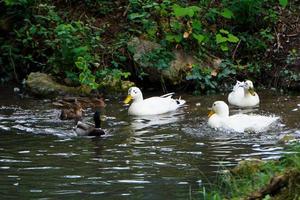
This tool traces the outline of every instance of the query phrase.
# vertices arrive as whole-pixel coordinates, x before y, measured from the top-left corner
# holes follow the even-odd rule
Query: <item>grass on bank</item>
[[[213,200],[230,199],[235,200],[239,199],[256,200],[261,199],[266,200],[270,199],[279,200],[296,200],[300,199],[300,143],[294,144],[288,148],[288,153],[278,160],[266,161],[257,160],[247,161],[243,161],[237,166],[221,176],[214,190],[208,192],[204,187],[201,192],[202,198],[206,200]]]

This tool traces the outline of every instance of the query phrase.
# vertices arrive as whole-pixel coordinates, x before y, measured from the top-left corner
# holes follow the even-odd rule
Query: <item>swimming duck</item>
[[[99,111],[96,111],[93,116],[93,118],[95,125],[90,124],[88,123],[84,123],[80,121],[78,121],[76,127],[75,126],[75,131],[78,136],[98,136],[105,135],[105,132],[100,128],[101,126],[100,114]]]
[[[141,116],[142,115],[152,115],[161,114],[176,110],[178,108],[185,104],[185,100],[179,99],[173,99],[172,96],[174,93],[165,94],[165,95],[158,97],[152,97],[145,99],[143,99],[143,97],[142,93],[140,89],[136,87],[130,87],[128,91],[128,95],[126,99],[124,101],[125,104],[128,104],[132,99],[133,101],[128,110],[128,114]]]
[[[229,93],[228,98],[228,102],[233,105],[235,105],[237,101],[237,100],[241,99],[244,95],[244,87],[243,87],[245,83],[246,82],[237,81],[235,85],[232,90],[233,91]]]
[[[79,120],[82,116],[82,112],[83,110],[80,103],[79,102],[75,102],[74,105],[75,106],[71,109],[63,109],[61,110],[60,119],[63,120],[67,120],[72,119]]]
[[[229,94],[228,98],[228,102],[233,105],[241,107],[249,107],[258,105],[260,100],[258,94],[254,91],[254,87],[252,81],[248,80],[244,81],[246,82],[241,82],[237,81],[236,85],[234,87],[233,91]]]
[[[98,96],[92,98],[88,97],[65,97],[54,102],[52,104],[58,107],[64,108],[68,107],[73,107],[75,102],[80,103],[80,104],[83,109],[88,108],[92,108],[101,109],[105,107],[106,106],[102,96],[98,95]]]
[[[223,101],[217,101],[212,104],[212,109],[209,114],[208,125],[213,128],[217,128],[222,129],[238,132],[252,131],[256,132],[260,132],[265,130],[269,128],[269,126],[277,120],[280,118],[276,117],[256,115],[237,114],[235,115],[229,116],[229,108],[227,104]]]

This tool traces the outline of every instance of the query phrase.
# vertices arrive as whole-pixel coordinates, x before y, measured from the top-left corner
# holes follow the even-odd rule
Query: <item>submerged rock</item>
[[[92,89],[83,86],[77,87],[71,87],[60,84],[53,80],[52,76],[49,75],[44,73],[37,72],[34,72],[30,73],[26,81],[26,85],[30,93],[37,96],[42,97],[54,97],[58,95],[72,95],[89,94],[91,90]]]

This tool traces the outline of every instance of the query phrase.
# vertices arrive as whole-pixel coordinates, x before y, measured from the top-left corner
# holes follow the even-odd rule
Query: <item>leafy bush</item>
[[[65,21],[54,6],[50,4],[38,4],[33,6],[28,15],[23,21],[22,25],[15,27],[15,38],[4,42],[1,46],[1,52],[0,61],[11,63],[4,73],[10,73],[14,71],[17,77],[19,75],[23,76],[32,71],[42,71],[54,74],[59,77],[66,77],[73,81],[73,83],[78,83],[83,85],[87,85],[94,89],[100,86],[97,82],[101,81],[99,76],[98,78],[95,73],[98,69],[95,63],[99,63],[99,52],[103,47],[101,44],[101,39],[102,29],[95,29],[87,23],[80,21]],[[6,6],[27,5],[29,1],[6,1]],[[119,80],[124,76],[118,76]],[[114,66],[117,64],[114,61]]]
[[[259,0],[223,0],[219,2],[212,2],[207,0],[189,3],[169,0],[157,1],[151,0],[145,1],[131,0],[130,8],[128,18],[136,31],[134,33],[168,46],[170,53],[173,48],[181,48],[196,55],[200,59],[206,59],[210,51],[225,60],[230,60],[232,64],[225,69],[235,70],[233,66],[242,65],[249,66],[238,72],[243,72],[238,76],[248,77],[256,73],[260,74],[269,69],[263,69],[264,65],[273,66],[267,63],[262,63],[262,59],[268,47],[273,43],[275,38],[272,30],[278,19],[278,11],[277,6],[287,7],[288,0],[273,1]],[[214,70],[207,67],[194,66],[191,72],[187,75],[186,79],[195,81],[198,88],[214,89],[216,84],[229,77],[229,75],[217,79],[209,75]],[[161,54],[157,54],[162,58],[165,57]],[[266,60],[263,62],[272,62]],[[156,59],[161,60],[158,56]]]

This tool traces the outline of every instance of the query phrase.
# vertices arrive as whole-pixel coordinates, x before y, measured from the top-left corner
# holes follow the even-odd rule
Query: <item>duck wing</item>
[[[106,134],[105,133],[101,128],[94,128],[90,130],[89,129],[88,136],[98,136],[98,137]]]
[[[240,132],[248,131],[261,132],[267,130],[273,123],[279,119],[279,117],[256,115],[254,115],[238,114],[236,115],[230,116],[227,122],[227,126],[235,131]]]
[[[173,99],[169,96],[167,97],[153,97],[143,100],[143,101],[131,104],[131,105],[128,112],[133,115],[150,115],[161,114],[175,110],[181,106],[185,103],[185,101],[180,99],[180,100]]]
[[[159,97],[164,98],[170,98],[176,93],[174,92],[170,93],[168,93],[161,96]]]

